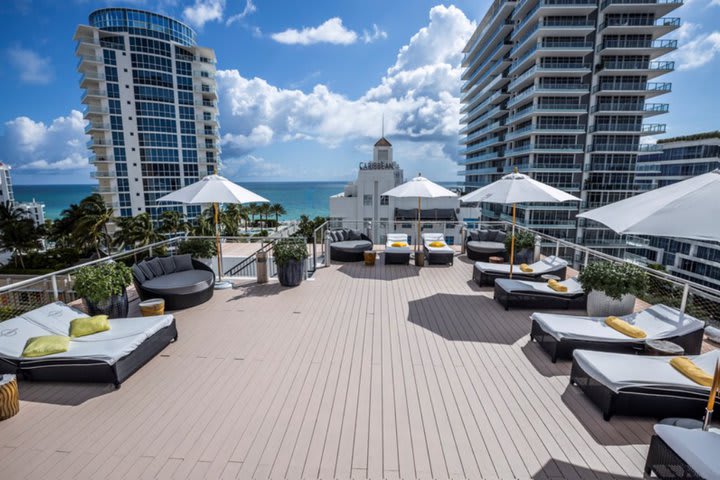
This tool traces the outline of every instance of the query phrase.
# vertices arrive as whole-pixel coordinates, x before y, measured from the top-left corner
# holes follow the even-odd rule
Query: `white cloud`
[[[184,20],[193,26],[201,29],[207,22],[214,21],[222,21],[225,7],[225,0],[195,0],[194,4],[185,8],[182,13]]]
[[[371,43],[378,40],[387,38],[387,33],[381,29],[375,24],[373,24],[371,32],[367,30],[363,31],[362,39],[364,43]]]
[[[711,6],[720,6],[720,0],[711,0],[710,5]]]
[[[231,178],[237,178],[242,177],[243,179],[252,178],[275,178],[289,176],[293,173],[287,168],[277,163],[272,162],[260,157],[252,155],[247,155],[240,158],[234,158],[227,160],[223,160],[222,168],[224,176]]]
[[[255,5],[252,0],[246,0],[245,6],[242,12],[231,16],[226,20],[226,25],[231,25],[234,23],[243,19],[249,15],[255,12],[257,9]]]
[[[296,89],[285,89],[272,85],[262,78],[245,78],[236,70],[219,71],[217,76],[223,132],[224,157],[239,157],[264,144],[302,139],[315,141],[333,148],[347,142],[366,141],[379,137],[381,116],[385,116],[386,134],[395,142],[413,142],[425,162],[442,154],[444,168],[451,166],[450,159],[456,158],[459,123],[459,100],[462,48],[474,29],[474,24],[456,7],[437,6],[431,10],[429,24],[410,39],[409,43],[400,49],[396,61],[377,85],[358,98],[349,98],[319,83],[309,93]]]
[[[51,82],[53,78],[53,71],[49,57],[42,57],[34,51],[18,46],[8,48],[7,52],[10,62],[19,72],[20,78],[23,82],[34,84],[47,84]]]
[[[279,43],[307,45],[321,43],[327,43],[343,45],[353,44],[357,41],[358,37],[357,33],[346,28],[339,17],[335,17],[326,21],[317,27],[306,27],[301,30],[291,29],[272,34],[271,38]]]
[[[720,31],[704,32],[700,31],[703,26],[688,22],[680,27],[676,32],[676,36],[679,41],[679,48],[675,51],[671,53],[668,57],[677,62],[677,70],[689,70],[701,67],[712,61],[716,56],[720,55]]]
[[[18,117],[5,123],[4,133],[0,137],[0,150],[4,155],[3,161],[18,169],[35,170],[76,170],[88,167],[88,151],[85,144],[88,138],[84,131],[85,122],[80,111],[72,110],[68,116],[55,118],[48,126],[42,122],[37,122],[27,117]]]

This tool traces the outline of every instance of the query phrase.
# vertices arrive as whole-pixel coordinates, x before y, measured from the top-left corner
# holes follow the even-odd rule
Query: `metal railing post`
[[[59,301],[59,295],[56,275],[52,275],[51,280],[53,292],[53,295],[54,301]]]
[[[560,241],[558,240],[556,241],[555,250],[555,256],[558,257],[560,256]]]
[[[689,283],[685,282],[684,285],[683,291],[680,308],[680,321],[681,323],[684,318],[685,313],[687,306],[687,304],[689,296],[690,287]]]
[[[588,264],[589,260],[589,250],[585,250],[584,265],[585,268]]]

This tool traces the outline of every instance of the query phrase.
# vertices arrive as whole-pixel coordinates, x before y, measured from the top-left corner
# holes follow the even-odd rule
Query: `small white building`
[[[33,202],[24,202],[15,204],[15,208],[24,211],[27,218],[31,218],[34,222],[36,226],[42,226],[45,222],[45,205],[33,199]]]
[[[12,183],[10,173],[11,167],[4,163],[0,162],[0,204],[9,203],[14,205],[14,196]]]
[[[4,163],[0,162],[0,204],[8,204],[24,212],[28,218],[32,218],[36,226],[44,225],[45,221],[45,205],[35,200],[31,202],[16,203],[14,195],[13,185],[11,177],[11,166]]]
[[[417,217],[418,199],[405,198],[401,199],[388,197],[381,194],[405,182],[403,171],[393,157],[393,146],[384,136],[374,144],[372,161],[360,164],[357,179],[347,184],[342,192],[330,197],[330,221],[332,228],[343,227],[359,229],[370,232],[374,243],[384,243],[386,233],[391,232],[409,233],[412,241],[417,234],[413,222]],[[421,217],[423,221],[423,232],[440,231],[446,234],[448,243],[460,244],[458,216],[459,210],[459,197],[453,198],[421,199]]]

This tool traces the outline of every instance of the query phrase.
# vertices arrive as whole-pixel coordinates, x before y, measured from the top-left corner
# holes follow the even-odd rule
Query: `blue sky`
[[[306,180],[344,180],[352,178],[358,163],[370,159],[372,144],[379,135],[381,115],[386,115],[386,133],[395,146],[395,158],[410,175],[419,171],[436,180],[456,180],[460,50],[490,2],[466,0],[443,4],[424,0],[398,1],[360,0],[298,2],[283,0],[141,0],[110,2],[83,0],[1,0],[0,82],[4,96],[0,113],[0,160],[12,164],[16,183],[91,183],[81,115],[80,94],[72,34],[94,9],[110,5],[156,10],[184,21],[197,30],[199,44],[214,48],[217,54],[224,174],[241,181]],[[667,37],[680,39],[680,49],[672,54],[677,71],[658,80],[673,82],[673,92],[655,100],[671,103],[671,113],[648,121],[668,123],[668,136],[720,129],[720,95],[716,94],[720,76],[720,0],[693,0],[669,15],[682,17],[683,27]]]

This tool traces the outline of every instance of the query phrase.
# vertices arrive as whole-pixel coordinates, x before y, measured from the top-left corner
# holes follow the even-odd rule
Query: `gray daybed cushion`
[[[347,240],[351,241],[358,240],[362,240],[362,236],[360,231],[351,229],[350,231],[349,229]]]
[[[150,268],[146,261],[141,261],[141,262],[137,264],[138,268],[141,270],[144,275],[145,279],[147,280],[151,279],[155,277],[155,275],[153,272]]]
[[[142,284],[147,278],[145,274],[138,264],[131,266],[131,268],[136,279]]]
[[[175,264],[175,272],[181,272],[186,271],[193,270],[192,259],[190,254],[186,254],[182,255],[177,255],[173,257]]]
[[[343,241],[332,243],[332,249],[337,249],[341,251],[352,252],[360,252],[368,250],[372,248],[372,243],[366,240],[347,240]]]
[[[159,258],[154,258],[150,260],[145,261],[147,262],[146,263],[152,272],[154,277],[156,277],[164,275],[164,274],[161,263]]]
[[[658,424],[653,427],[656,434],[690,467],[703,478],[714,479],[720,478],[720,457],[718,453],[720,449],[720,430],[712,428],[707,432],[700,429],[690,429],[669,425]]]
[[[142,284],[143,289],[152,290],[165,294],[180,295],[195,293],[206,290],[213,280],[213,273],[206,270],[184,270],[152,279],[147,281]]]
[[[497,252],[501,252],[505,251],[505,247],[504,243],[497,242],[491,241],[469,241],[467,244],[467,248],[475,252],[483,253],[484,252],[492,253]]]
[[[175,260],[170,256],[164,257],[159,258],[162,269],[164,274],[170,274],[176,272],[176,267]]]

